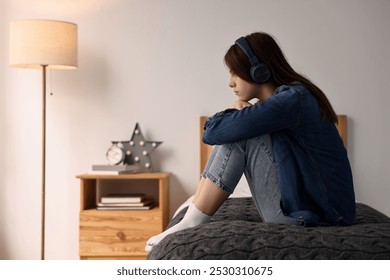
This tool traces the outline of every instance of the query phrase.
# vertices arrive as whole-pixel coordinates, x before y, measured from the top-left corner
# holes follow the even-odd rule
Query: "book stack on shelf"
[[[151,199],[147,199],[144,194],[111,194],[106,196],[101,197],[101,199],[97,206],[97,210],[151,210],[154,206],[154,201]]]

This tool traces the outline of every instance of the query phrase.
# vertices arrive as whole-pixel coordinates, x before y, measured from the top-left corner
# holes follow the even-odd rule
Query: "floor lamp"
[[[77,69],[77,25],[69,22],[46,20],[17,20],[10,23],[10,64],[12,67],[25,68],[34,68],[42,70],[42,202],[41,247],[41,259],[45,260],[45,208],[46,154],[46,69],[52,69],[56,70]]]

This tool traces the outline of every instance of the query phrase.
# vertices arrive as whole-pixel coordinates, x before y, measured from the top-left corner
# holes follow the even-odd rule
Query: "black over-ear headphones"
[[[250,73],[252,80],[258,83],[263,83],[267,81],[270,77],[271,73],[267,65],[263,63],[257,58],[245,37],[241,37],[235,41],[235,44],[239,46],[248,57],[251,65]]]

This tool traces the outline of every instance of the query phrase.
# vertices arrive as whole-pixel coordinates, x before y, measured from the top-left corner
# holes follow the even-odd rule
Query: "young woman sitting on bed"
[[[168,234],[209,222],[211,217],[234,190],[242,175],[245,174],[256,206],[263,221],[269,223],[305,226],[336,226],[353,224],[355,213],[355,200],[351,169],[345,148],[336,128],[337,116],[324,93],[308,79],[299,74],[290,66],[274,38],[265,33],[253,33],[236,41],[227,52],[224,59],[231,75],[229,83],[238,99],[231,108],[216,114],[206,121],[203,142],[215,146],[203,173],[193,200],[181,222],[148,240],[145,249],[148,253]],[[254,104],[248,103],[253,99],[259,100]]]

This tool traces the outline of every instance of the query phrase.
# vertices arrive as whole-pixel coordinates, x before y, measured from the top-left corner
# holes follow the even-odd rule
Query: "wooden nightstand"
[[[80,216],[79,249],[80,259],[144,259],[148,256],[144,249],[147,241],[150,237],[161,232],[166,228],[169,218],[169,183],[170,173],[143,173],[141,174],[119,175],[107,175],[85,174],[77,176],[80,181]],[[153,198],[155,202],[155,207],[150,210],[97,210],[96,205],[102,195],[113,192],[117,192],[118,190],[130,193],[145,193],[149,198]]]

